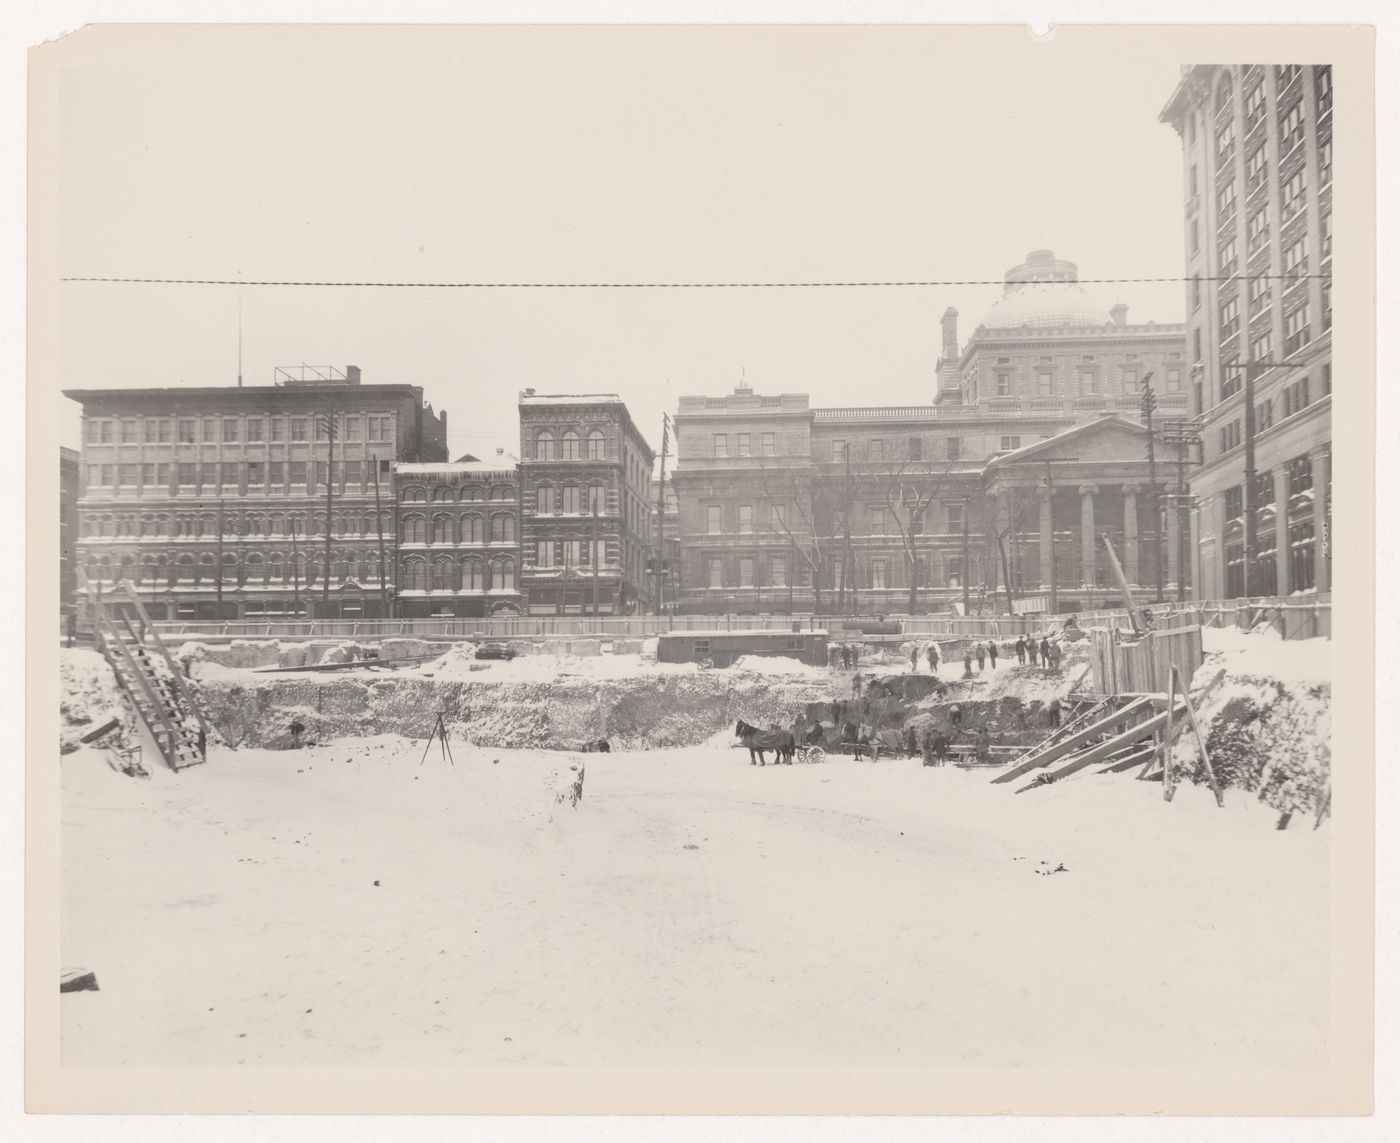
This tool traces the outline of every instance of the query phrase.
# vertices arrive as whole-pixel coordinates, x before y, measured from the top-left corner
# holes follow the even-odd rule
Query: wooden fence
[[[1136,638],[1128,631],[1112,627],[1097,627],[1089,630],[1091,668],[1094,694],[1149,693],[1165,693],[1168,687],[1171,665],[1175,665],[1187,686],[1204,657],[1200,624],[1182,627],[1159,629]]]

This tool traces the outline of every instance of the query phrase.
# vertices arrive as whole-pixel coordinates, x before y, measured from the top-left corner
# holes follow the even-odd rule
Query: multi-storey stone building
[[[1060,606],[1081,606],[1115,593],[1101,536],[1112,539],[1133,582],[1156,585],[1159,548],[1163,587],[1180,575],[1174,515],[1164,514],[1149,492],[1145,430],[1137,423],[1144,384],[1152,383],[1161,417],[1182,417],[1187,403],[1182,326],[1127,323],[1125,307],[1103,308],[1078,284],[1076,267],[1041,250],[1007,273],[1005,292],[959,350],[955,310],[944,313],[938,392],[928,406],[811,409],[806,394],[760,396],[743,386],[727,397],[682,397],[675,420],[678,464],[674,474],[682,551],[679,608],[693,611],[904,610],[961,602],[977,607],[994,589],[1022,597],[1055,588]],[[1164,465],[1156,477],[1160,490],[1169,478]]]
[[[400,463],[394,467],[398,506],[398,615],[406,617],[445,615],[477,617],[521,610],[522,599],[519,582],[519,474],[517,457],[498,449],[495,458],[484,462],[468,455],[453,463]]]
[[[1192,544],[1201,598],[1330,590],[1332,146],[1332,68],[1327,65],[1213,65],[1186,68],[1161,117],[1177,131],[1182,141],[1188,349],[1192,366],[1192,415],[1200,420],[1202,462],[1192,475]]]
[[[81,493],[79,499],[79,560],[90,579],[102,585],[130,579],[155,618],[207,619],[294,615],[375,616],[388,613],[394,563],[394,462],[446,460],[446,419],[424,403],[422,388],[406,384],[362,385],[358,368],[345,369],[279,369],[274,386],[68,390],[66,395],[82,404]]]
[[[645,563],[655,540],[648,532],[654,452],[633,423],[623,401],[615,394],[544,395],[527,388],[519,397],[522,570],[522,586],[532,614],[625,614],[651,606],[653,584]]]

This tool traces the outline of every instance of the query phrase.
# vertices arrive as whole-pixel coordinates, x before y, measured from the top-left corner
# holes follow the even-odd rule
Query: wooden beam
[[[1219,807],[1224,808],[1223,796],[1210,761],[1205,742],[1188,695],[1183,686],[1183,698],[1185,703],[1187,717],[1190,723],[1201,758],[1206,770],[1209,782]],[[1171,670],[1173,680],[1177,680],[1177,667],[1173,663]]]
[[[1102,539],[1109,558],[1111,567],[1122,591],[1129,618],[1134,634],[1141,635],[1142,631],[1139,623],[1135,601],[1125,576],[1109,539],[1105,535]]]
[[[1075,751],[1103,734],[1111,734],[1118,723],[1136,718],[1152,709],[1151,701],[1145,697],[1130,701],[1126,706],[1071,734],[1045,749],[1038,749],[1025,759],[993,779],[993,782],[1007,782],[1035,768],[1044,766]]]
[[[1169,712],[1162,712],[1108,740],[1089,747],[1074,755],[1060,768],[1050,773],[1050,780],[1056,781],[1096,762],[1100,761],[1117,752],[1124,746],[1140,742],[1149,738],[1165,724]]]

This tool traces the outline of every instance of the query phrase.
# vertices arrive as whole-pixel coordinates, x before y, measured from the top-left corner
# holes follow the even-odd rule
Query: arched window
[[[481,516],[473,515],[464,516],[461,523],[462,539],[463,544],[479,544],[484,542],[483,533],[483,524]]]
[[[177,574],[177,582],[190,583],[197,583],[196,570],[196,559],[193,554],[187,553],[178,557],[176,568]]]
[[[403,518],[403,530],[402,543],[426,544],[426,519],[420,515],[411,515]]]
[[[454,501],[453,490],[449,487],[445,486],[439,486],[433,490],[432,500],[436,502]]]
[[[138,582],[136,561],[132,555],[128,554],[119,558],[116,581],[131,580]]]
[[[151,553],[142,558],[142,565],[140,571],[139,583],[148,583],[154,587],[160,585],[163,581],[161,562],[162,558]]]
[[[468,591],[479,592],[483,590],[483,562],[478,559],[468,559],[463,566],[463,589]]]
[[[240,564],[237,556],[232,553],[227,553],[223,556],[222,567],[222,579],[225,584],[240,584]]]
[[[587,456],[589,460],[605,460],[605,441],[604,434],[598,429],[589,430],[587,438]]]
[[[247,516],[244,521],[243,535],[251,536],[260,536],[265,534],[265,520],[260,514]]]
[[[285,535],[286,524],[285,517],[280,513],[273,513],[268,516],[267,525],[267,535]]]
[[[561,511],[566,514],[579,514],[581,502],[580,489],[578,485],[566,484],[561,487]]]
[[[216,576],[216,565],[215,556],[211,553],[206,553],[200,556],[197,582],[214,583]]]
[[[283,553],[273,553],[268,556],[267,573],[267,583],[283,583],[286,579]]]
[[[608,509],[607,487],[601,483],[595,483],[589,486],[588,493],[589,498],[586,507],[587,511],[591,514],[595,506],[599,515],[607,515]]]
[[[244,575],[246,583],[266,583],[266,567],[263,557],[256,553],[249,553],[245,559]]]
[[[455,562],[449,557],[441,556],[435,559],[432,567],[433,581],[432,586],[434,591],[456,591],[456,585]]]
[[[564,433],[561,439],[561,460],[579,460],[579,438],[576,432],[569,430]]]
[[[412,486],[404,489],[400,497],[401,502],[412,503],[426,502],[426,496],[425,491],[422,487],[416,486]]]
[[[512,515],[504,513],[498,513],[491,518],[491,543],[513,543],[515,539],[515,521]]]
[[[536,489],[536,515],[547,515],[556,511],[556,504],[553,485],[543,484]]]
[[[332,582],[343,583],[351,577],[351,564],[350,553],[343,549],[339,549],[334,552],[332,568]]]
[[[453,533],[452,518],[446,514],[438,514],[433,517],[432,524],[432,544],[453,544]]]
[[[464,502],[474,502],[482,499],[482,491],[475,487],[467,487],[462,490],[460,499]]]
[[[404,582],[405,590],[416,591],[423,591],[427,590],[426,571],[426,561],[420,557],[411,557],[404,563]]]
[[[497,501],[508,501],[514,498],[513,490],[510,486],[502,485],[494,486],[491,492],[491,499]]]
[[[549,430],[543,430],[536,436],[536,461],[546,461],[554,459],[554,436]]]
[[[499,591],[515,591],[515,562],[510,559],[499,559],[493,563],[492,576],[493,589]]]

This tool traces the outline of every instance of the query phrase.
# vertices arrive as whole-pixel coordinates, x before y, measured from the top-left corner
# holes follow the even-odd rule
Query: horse
[[[766,765],[764,754],[771,749],[776,755],[775,765],[782,764],[792,764],[796,746],[794,736],[789,731],[775,730],[766,732],[741,720],[736,723],[735,735],[740,738],[742,745],[748,748],[751,756],[751,765]]]
[[[585,743],[582,748],[582,752],[589,753],[595,752],[610,753],[610,744],[607,739],[603,738],[597,740],[593,740]]]

